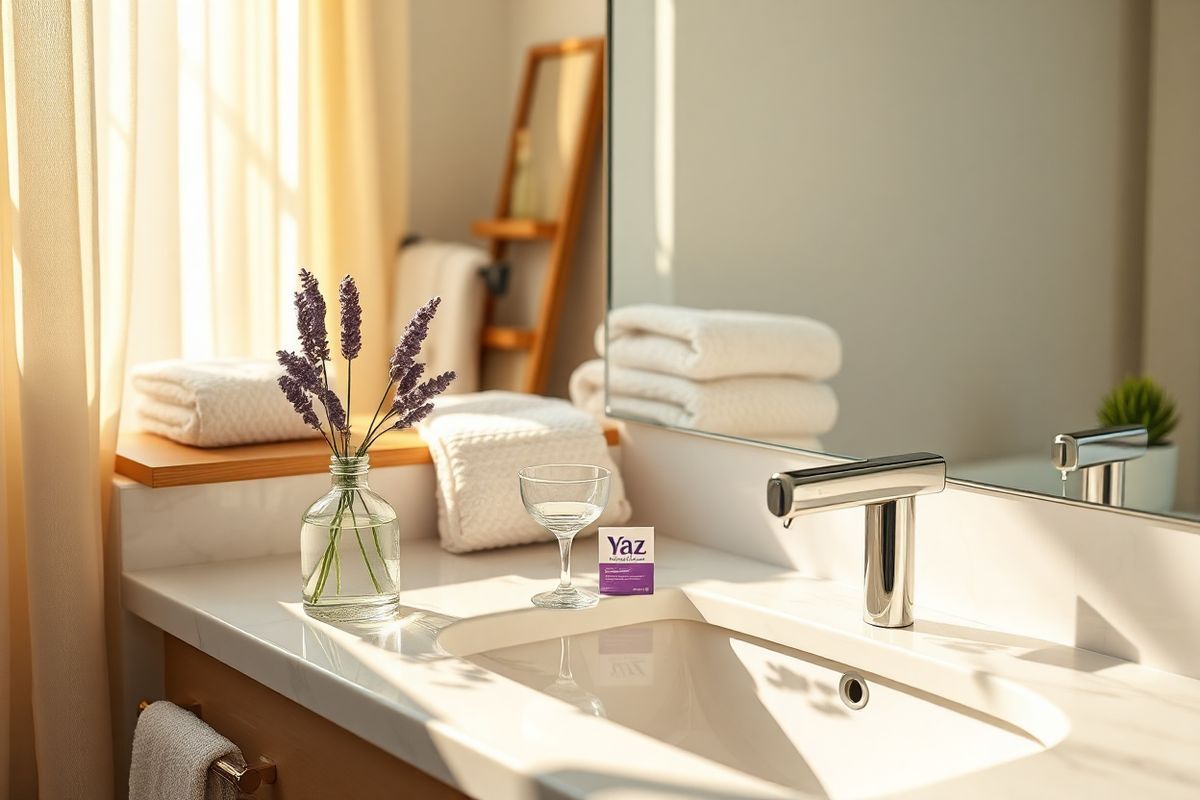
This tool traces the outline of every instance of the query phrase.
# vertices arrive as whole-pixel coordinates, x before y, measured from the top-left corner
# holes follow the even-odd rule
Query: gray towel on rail
[[[221,757],[229,757],[244,765],[240,749],[193,714],[167,701],[159,701],[150,705],[140,714],[134,736],[130,774],[129,800],[237,800],[237,792],[233,786],[208,771],[211,763]]]

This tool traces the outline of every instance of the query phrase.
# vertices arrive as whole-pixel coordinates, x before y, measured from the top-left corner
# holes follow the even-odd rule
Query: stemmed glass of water
[[[593,606],[598,602],[597,594],[573,587],[571,579],[570,556],[574,536],[601,517],[609,496],[610,471],[599,466],[576,464],[548,464],[523,468],[518,472],[522,499],[527,512],[557,539],[560,547],[560,582],[557,588],[532,596],[533,605],[551,608],[585,608]]]

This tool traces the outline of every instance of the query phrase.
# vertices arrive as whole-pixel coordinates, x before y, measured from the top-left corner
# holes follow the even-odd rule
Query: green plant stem
[[[335,593],[340,596],[342,593],[342,583],[340,559],[340,549],[335,547],[333,552],[335,581]],[[339,530],[338,537],[340,541],[340,528]]]
[[[375,430],[376,422],[384,404],[390,394],[395,383],[395,380],[390,380],[388,385],[384,392],[374,413],[371,422],[368,426],[366,435],[364,437],[363,444],[358,448],[357,455],[361,456],[365,453],[367,448],[366,444]]]
[[[339,452],[336,443],[336,436],[335,429],[330,418],[328,408],[323,398],[319,398],[322,405],[325,411],[332,441],[330,443],[335,456],[344,458],[344,454]],[[329,387],[326,362],[322,359],[322,377],[325,390],[328,391]]]
[[[370,525],[375,548],[382,564],[386,567],[386,559],[382,551],[378,536],[378,525]],[[359,502],[362,508],[369,521],[370,517],[365,501],[362,496],[361,492],[357,492]]]
[[[323,593],[332,567],[335,562],[339,564],[339,577],[338,581],[340,585],[340,560],[337,554],[337,545],[340,538],[342,524],[347,502],[345,493],[339,499],[338,507],[334,514],[334,518],[330,527],[330,542],[322,559],[319,578],[313,594],[312,602],[316,603]]]
[[[354,492],[348,505],[354,525],[356,538],[371,580],[376,592],[381,593],[381,588],[370,564],[368,554],[362,540],[360,531],[357,524],[357,517],[354,511],[353,502]]]
[[[316,585],[310,602],[317,603],[325,591],[330,573],[335,576],[335,585],[337,594],[341,594],[342,586],[339,543],[344,529],[344,517],[348,510],[353,522],[357,542],[369,575],[376,592],[381,594],[382,588],[371,564],[369,554],[362,539],[354,506],[356,497],[368,522],[371,516],[360,490],[350,490],[343,493],[330,526],[330,538],[318,568]],[[375,549],[381,564],[386,570],[386,561],[379,538],[377,525],[369,524]]]
[[[365,452],[368,448],[391,428],[383,424],[393,417],[398,415],[399,411],[393,407],[380,421],[378,430],[372,439],[365,440],[364,445],[360,448],[360,452]]]

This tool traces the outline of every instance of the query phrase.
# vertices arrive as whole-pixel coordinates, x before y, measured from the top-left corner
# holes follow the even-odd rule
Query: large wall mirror
[[[946,455],[953,478],[1077,500],[1085,496],[1079,472],[1060,472],[1050,460],[1055,435],[1126,422],[1148,406],[1154,413],[1149,446],[1125,468],[1123,507],[1200,519],[1200,92],[1200,3],[1189,0],[899,0],[611,0],[609,411],[619,416],[857,457],[926,450]],[[623,336],[693,337],[708,326],[714,310],[780,327],[771,339],[716,325],[729,349],[729,370],[690,375],[668,363],[622,359]],[[798,353],[809,352],[811,369],[794,368]],[[659,314],[667,325],[643,324]]]

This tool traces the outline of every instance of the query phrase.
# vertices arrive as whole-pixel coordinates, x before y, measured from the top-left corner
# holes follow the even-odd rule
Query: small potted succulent
[[[1170,511],[1174,504],[1178,455],[1177,446],[1167,439],[1179,422],[1175,402],[1154,380],[1144,377],[1126,377],[1103,401],[1097,413],[1101,426],[1142,425],[1148,430],[1148,450],[1144,456],[1126,464],[1125,492],[1125,505],[1130,508],[1160,512]]]
[[[300,352],[278,351],[277,358],[284,371],[278,386],[304,421],[321,434],[330,449],[331,490],[311,505],[303,515],[301,533],[301,576],[303,605],[307,614],[330,621],[382,620],[394,616],[399,606],[399,529],[394,508],[368,486],[369,448],[389,430],[409,428],[433,411],[432,400],[448,388],[456,373],[449,371],[422,381],[425,365],[416,360],[441,300],[436,296],[414,314],[387,365],[390,381],[362,435],[354,435],[350,413],[351,368],[362,347],[360,293],[350,275],[339,284],[340,322],[340,353],[345,360],[346,402],[344,406],[331,384],[328,366],[332,355],[325,323],[326,304],[313,274],[301,269],[301,290],[295,294]]]

